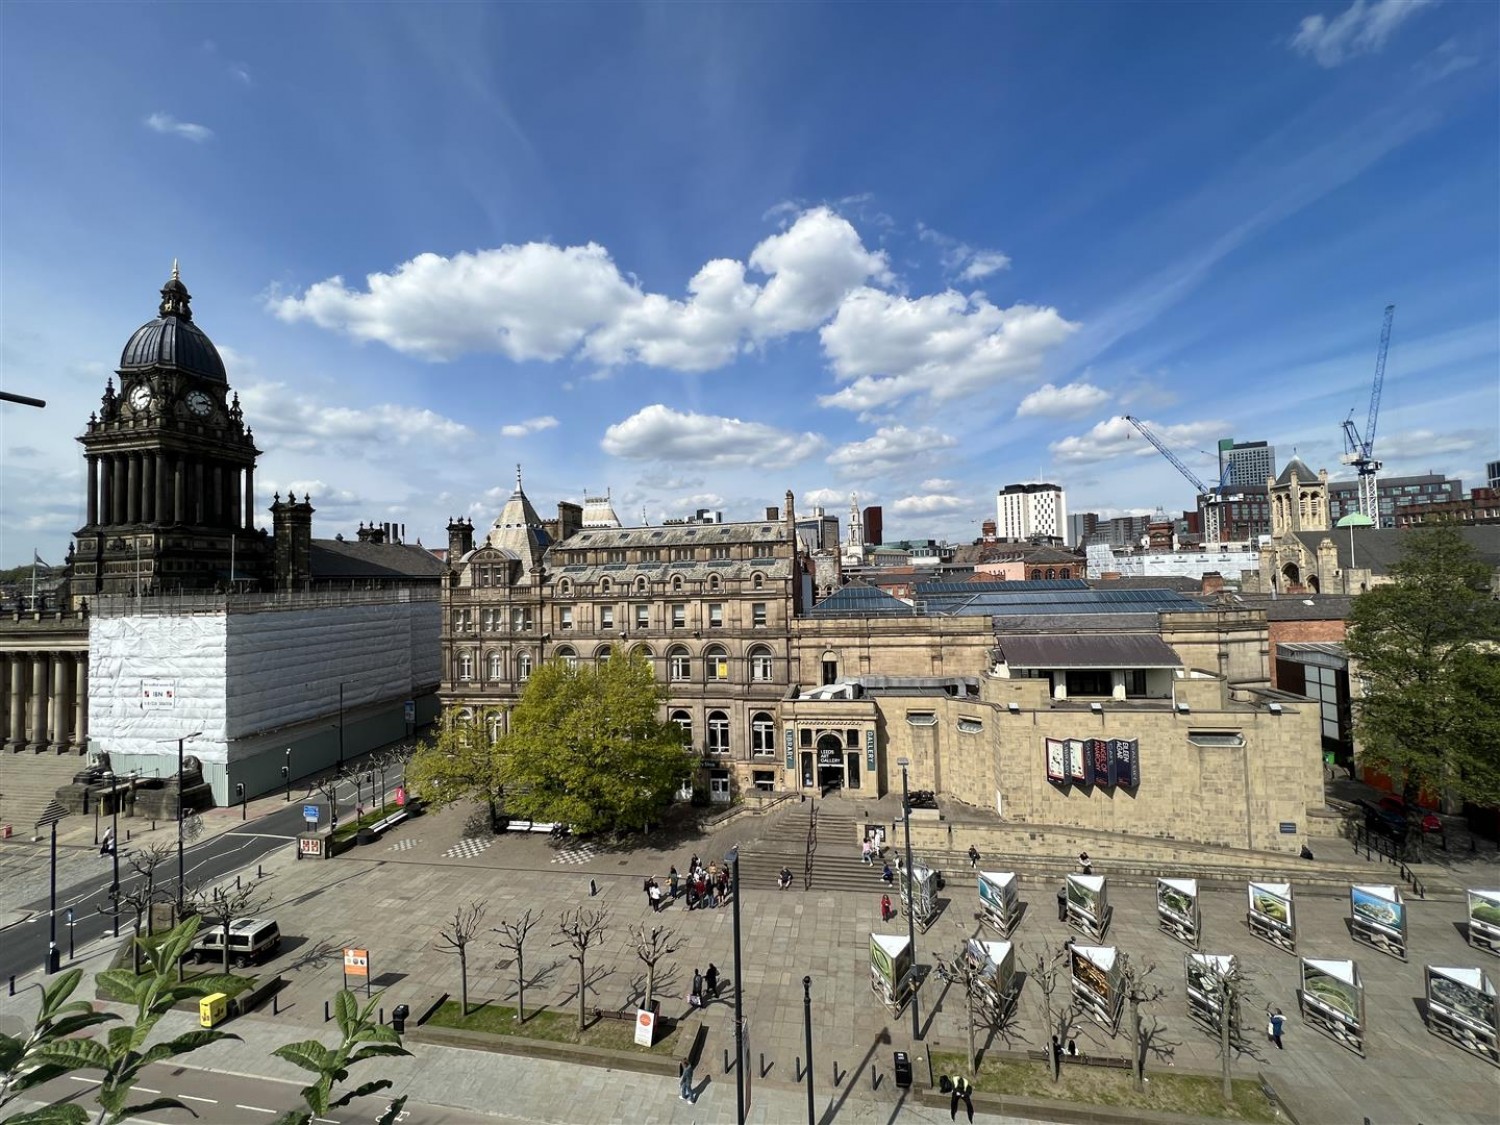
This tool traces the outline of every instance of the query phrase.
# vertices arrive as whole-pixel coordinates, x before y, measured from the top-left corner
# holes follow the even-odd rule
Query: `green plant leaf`
[[[88,1111],[76,1104],[52,1105],[5,1118],[7,1125],[87,1125],[89,1118]]]
[[[334,1014],[342,1034],[347,1037],[352,1033],[352,1029],[359,1023],[359,1014],[357,1004],[353,995],[349,990],[341,990],[336,997],[334,1007]]]
[[[275,1056],[283,1059],[305,1070],[321,1074],[329,1065],[335,1053],[317,1041],[311,1039],[287,1044],[277,1048],[272,1052]]]
[[[62,973],[43,988],[42,1001],[40,1006],[38,1023],[49,1020],[61,1012],[63,1005],[77,988],[82,978],[82,969],[73,968]]]
[[[70,1069],[88,1069],[107,1070],[111,1063],[111,1057],[104,1045],[92,1039],[81,1038],[45,1043],[32,1052],[32,1057],[41,1062]]]
[[[135,1004],[138,996],[147,986],[145,981],[127,968],[101,970],[95,977],[96,987],[104,997],[117,1002]]]

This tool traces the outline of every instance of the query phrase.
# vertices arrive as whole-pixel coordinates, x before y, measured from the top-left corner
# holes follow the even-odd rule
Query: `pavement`
[[[264,1009],[228,1024],[246,1042],[213,1045],[188,1057],[191,1065],[296,1081],[296,1070],[270,1057],[272,1047],[312,1034],[332,1042],[322,1005],[342,986],[342,947],[365,947],[385,1008],[458,991],[458,964],[434,948],[439,925],[471,900],[486,904],[483,932],[468,954],[470,1002],[513,1002],[514,973],[490,928],[530,907],[545,914],[527,946],[528,1002],[569,1010],[576,1001],[576,970],[554,944],[558,914],[583,904],[609,908],[610,931],[589,964],[588,1004],[625,1011],[638,1002],[642,969],[627,938],[630,925],[657,921],[675,930],[681,946],[657,979],[664,1012],[684,1019],[684,1041],[701,1021],[707,1032],[697,1105],[680,1103],[672,1078],[409,1042],[416,1058],[383,1062],[378,1072],[422,1105],[538,1122],[725,1121],[734,1119],[734,1080],[723,1054],[733,1043],[733,910],[687,910],[680,902],[653,916],[641,888],[644,876],[685,869],[690,853],[717,859],[737,843],[744,868],[778,869],[790,842],[805,839],[809,806],[784,803],[765,816],[739,816],[714,835],[662,841],[667,846],[623,851],[520,834],[478,835],[460,811],[431,812],[333,860],[296,862],[287,846],[262,859],[273,914],[286,936],[281,955],[262,969],[287,979],[274,1016]],[[871,931],[905,936],[905,919],[880,923],[878,870],[836,870],[784,891],[747,878],[741,901],[742,985],[753,1069],[751,1122],[804,1120],[806,1090],[794,1081],[805,1062],[802,977],[811,976],[815,1096],[821,1121],[945,1121],[946,1111],[916,1105],[892,1080],[892,1051],[909,1051],[922,1085],[929,1050],[963,1052],[963,1001],[932,975],[917,996],[918,1040],[910,1012],[887,1013],[869,990],[868,950]],[[1500,1070],[1425,1032],[1419,1008],[1423,964],[1480,965],[1500,976],[1500,965],[1464,944],[1460,902],[1409,901],[1411,961],[1407,964],[1353,942],[1347,929],[1348,897],[1313,893],[1297,897],[1299,955],[1357,960],[1366,987],[1367,1057],[1355,1056],[1301,1021],[1297,1014],[1298,960],[1247,933],[1244,892],[1203,891],[1204,953],[1234,953],[1252,976],[1252,1014],[1272,1004],[1288,1014],[1285,1052],[1260,1044],[1258,1058],[1236,1062],[1238,1076],[1264,1074],[1305,1125],[1428,1123],[1490,1125],[1500,1114]],[[1110,894],[1115,916],[1105,941],[1155,969],[1167,993],[1156,1009],[1169,1058],[1147,1067],[1217,1073],[1216,1043],[1186,1016],[1182,975],[1187,949],[1157,929],[1151,888],[1123,885]],[[916,938],[919,964],[951,954],[978,929],[974,878],[951,865],[938,919]],[[1056,920],[1054,881],[1028,877],[1021,865],[1021,897],[1028,907],[1015,936],[1021,969],[1072,933]],[[688,979],[712,960],[727,979],[719,1001],[696,1013],[684,1002]],[[1042,1045],[1040,993],[1030,982],[1022,989],[1013,1048]],[[1129,1052],[1123,1038],[1096,1027],[1079,1039],[1082,1051],[1117,1056]],[[0,1025],[11,1027],[34,1014],[35,996],[0,997]],[[836,855],[847,865],[851,841],[826,835],[812,858],[815,873]],[[102,964],[107,941],[78,951],[85,967]],[[187,1030],[193,1018],[172,1012],[162,1031]],[[1369,882],[1386,882],[1392,868],[1372,863]],[[819,807],[836,814],[835,797]]]

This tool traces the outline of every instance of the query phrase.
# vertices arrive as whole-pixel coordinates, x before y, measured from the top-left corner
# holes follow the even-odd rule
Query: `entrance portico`
[[[838,789],[875,797],[881,796],[880,742],[875,704],[871,700],[856,697],[855,685],[837,684],[813,689],[807,695],[783,702],[781,710],[785,748],[785,788],[819,796]]]

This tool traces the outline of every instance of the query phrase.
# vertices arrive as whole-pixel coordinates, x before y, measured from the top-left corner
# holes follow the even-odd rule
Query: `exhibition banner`
[[[1500,1065],[1500,997],[1488,976],[1480,968],[1425,966],[1428,1029],[1496,1065]]]
[[[1063,740],[1047,738],[1045,742],[1047,765],[1047,779],[1054,784],[1064,785],[1068,783],[1068,777],[1066,755],[1066,748]]]
[[[1235,958],[1231,955],[1189,954],[1185,962],[1186,990],[1189,1015],[1204,1023],[1214,1030],[1218,1031],[1221,1006],[1221,981],[1234,970]],[[1238,1025],[1239,1011],[1231,1011],[1231,1020]]]
[[[1158,878],[1156,886],[1157,911],[1160,928],[1178,940],[1196,948],[1199,942],[1200,924],[1198,885],[1197,880]]]
[[[1091,763],[1084,751],[1084,740],[1070,739],[1065,742],[1068,766],[1068,775],[1071,781],[1078,783],[1087,784],[1092,783],[1092,774]]]
[[[1113,1032],[1117,1026],[1121,1005],[1120,972],[1122,968],[1115,947],[1076,945],[1070,947],[1070,964],[1074,998],[1084,1012]]]
[[[934,917],[936,910],[937,871],[915,860],[909,873],[898,857],[898,877],[900,898],[905,908],[910,911],[918,923],[925,926]]]
[[[1291,884],[1249,882],[1248,887],[1249,908],[1247,922],[1252,933],[1272,944],[1291,952],[1295,952],[1296,936]]]
[[[1086,751],[1091,763],[1093,784],[1113,787],[1116,783],[1116,766],[1111,741],[1103,739],[1088,739],[1086,743]]]
[[[872,988],[885,1004],[894,1008],[903,1003],[913,964],[913,959],[910,939],[905,937],[871,934],[870,963]]]
[[[981,979],[980,986],[985,1006],[992,1014],[998,1014],[1008,1006],[1012,998],[1012,990],[1015,979],[1015,947],[1008,941],[993,942],[970,938],[965,942],[965,958],[980,971]]]
[[[1365,1030],[1364,990],[1355,961],[1301,958],[1301,986],[1299,993],[1300,1010],[1308,1024],[1319,1029],[1354,1052],[1362,1055]]]
[[[1138,739],[1118,739],[1112,741],[1112,753],[1115,763],[1117,785],[1128,788],[1138,787],[1140,783],[1140,768]]]
[[[1351,934],[1357,940],[1403,960],[1407,960],[1406,908],[1399,890],[1391,885],[1351,885]]]
[[[1500,955],[1500,891],[1469,889],[1467,893],[1468,917],[1468,936],[1471,945]]]
[[[1068,922],[1096,938],[1102,938],[1108,926],[1110,913],[1107,901],[1106,879],[1102,876],[1078,875],[1069,874],[1067,878],[1067,904]]]
[[[978,872],[978,889],[983,920],[1007,937],[1018,920],[1017,876],[1013,873]]]

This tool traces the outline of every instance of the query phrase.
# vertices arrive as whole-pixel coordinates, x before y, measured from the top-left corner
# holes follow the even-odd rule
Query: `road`
[[[132,1121],[179,1125],[269,1125],[287,1111],[306,1107],[299,1094],[300,1083],[205,1070],[167,1063],[147,1067],[135,1089],[134,1104],[143,1104],[165,1095],[180,1099],[188,1109],[156,1109]],[[62,1077],[25,1093],[23,1101],[38,1105],[70,1099],[91,1108],[98,1079],[80,1074]],[[442,1106],[408,1103],[397,1120],[403,1125],[479,1125],[494,1122],[498,1118]],[[389,1098],[376,1095],[355,1100],[350,1106],[330,1111],[329,1116],[313,1118],[320,1125],[361,1125],[376,1120],[389,1103]],[[356,1069],[347,1089],[374,1078]]]
[[[302,828],[303,803],[322,803],[321,793],[306,802],[294,796],[292,801],[229,832],[193,844],[184,851],[184,872],[187,885],[213,882],[253,864],[278,848],[289,848]],[[69,942],[65,911],[71,907],[75,923],[72,943],[78,948],[113,931],[114,915],[100,913],[112,909],[109,895],[114,865],[101,857],[98,876],[57,890],[57,940],[66,965]],[[0,979],[44,967],[50,934],[47,897],[26,904],[23,909],[36,910],[35,917],[3,930],[4,940],[0,942]],[[175,895],[177,868],[175,854],[156,871],[157,885]],[[127,892],[144,880],[128,866],[128,844],[120,849],[121,888]],[[340,819],[347,819],[355,807],[353,787],[346,793],[340,789]],[[133,912],[127,908],[119,919],[122,936],[133,928]]]

